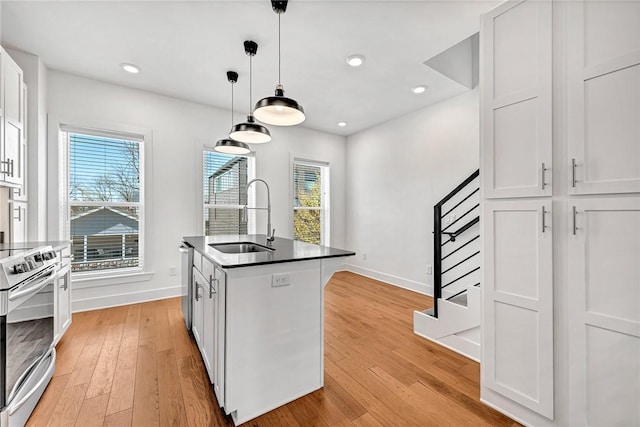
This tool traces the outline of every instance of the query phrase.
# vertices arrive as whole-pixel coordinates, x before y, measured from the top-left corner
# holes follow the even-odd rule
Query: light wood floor
[[[325,319],[325,387],[247,423],[251,426],[482,426],[510,426],[516,423],[479,402],[479,365],[450,351],[414,335],[412,331],[412,313],[414,309],[424,309],[432,304],[430,298],[350,273],[342,272],[336,274],[326,288]],[[57,347],[58,357],[56,373],[29,421],[27,426],[232,426],[231,422],[223,416],[208,385],[205,370],[196,347],[187,335],[181,315],[179,298],[74,314],[72,325]]]

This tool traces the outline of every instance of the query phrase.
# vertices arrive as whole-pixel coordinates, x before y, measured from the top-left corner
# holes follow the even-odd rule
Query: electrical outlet
[[[431,275],[433,273],[432,269],[432,265],[426,265],[426,273],[427,275]]]
[[[288,273],[281,273],[279,274],[273,274],[272,277],[272,287],[285,286],[291,285],[290,284],[290,274]]]
[[[364,262],[365,260],[366,262],[367,256],[366,252],[362,252],[361,254],[361,258]]]
[[[177,270],[175,266],[170,266],[169,269],[169,275],[171,276],[175,276],[177,274]]]

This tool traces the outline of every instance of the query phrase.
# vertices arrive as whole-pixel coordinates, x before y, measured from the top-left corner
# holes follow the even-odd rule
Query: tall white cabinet
[[[481,18],[481,90],[482,140],[481,145],[483,272],[481,399],[523,423],[533,425],[640,426],[640,1],[561,1],[509,0]]]

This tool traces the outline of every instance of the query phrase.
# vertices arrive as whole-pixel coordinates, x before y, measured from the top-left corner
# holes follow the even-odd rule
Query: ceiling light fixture
[[[241,155],[250,153],[249,147],[246,143],[229,138],[218,140],[214,148],[216,152],[235,155]],[[233,114],[234,108],[233,85],[238,81],[238,73],[229,70],[226,74],[228,80],[231,84],[231,123],[233,127]]]
[[[428,87],[423,85],[419,85],[412,88],[411,87],[411,92],[415,94],[421,94],[425,92],[427,88]]]
[[[358,67],[362,65],[365,61],[366,58],[362,55],[356,54],[350,56],[346,58],[346,63],[351,66],[354,67]]]
[[[290,126],[302,123],[306,118],[303,107],[296,100],[284,96],[284,89],[281,80],[281,14],[286,12],[288,0],[279,1],[271,0],[272,7],[278,16],[278,83],[275,90],[275,96],[266,97],[260,100],[256,103],[254,113],[256,118],[262,122],[273,125],[280,126]]]
[[[133,64],[127,63],[122,63],[121,66],[123,69],[129,73],[133,74],[137,74],[140,72],[140,68],[137,66]]]
[[[258,45],[253,41],[245,41],[244,43],[245,53],[250,57],[250,101],[249,106],[250,110],[246,122],[234,125],[231,130],[229,135],[231,139],[242,142],[255,144],[266,143],[272,140],[269,130],[265,127],[255,122],[255,121],[252,109],[252,58],[257,53]]]
[[[336,124],[340,127],[344,127],[348,124],[344,121],[341,121]]]

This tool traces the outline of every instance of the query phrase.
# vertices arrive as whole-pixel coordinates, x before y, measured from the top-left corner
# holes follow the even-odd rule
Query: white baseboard
[[[433,294],[433,286],[391,275],[377,271],[351,264],[344,264],[345,270],[367,277],[387,283],[398,287],[420,293],[425,295],[432,296]]]
[[[72,301],[72,312],[80,312],[106,308],[139,303],[181,296],[181,286],[169,287],[135,292],[101,296]]]

